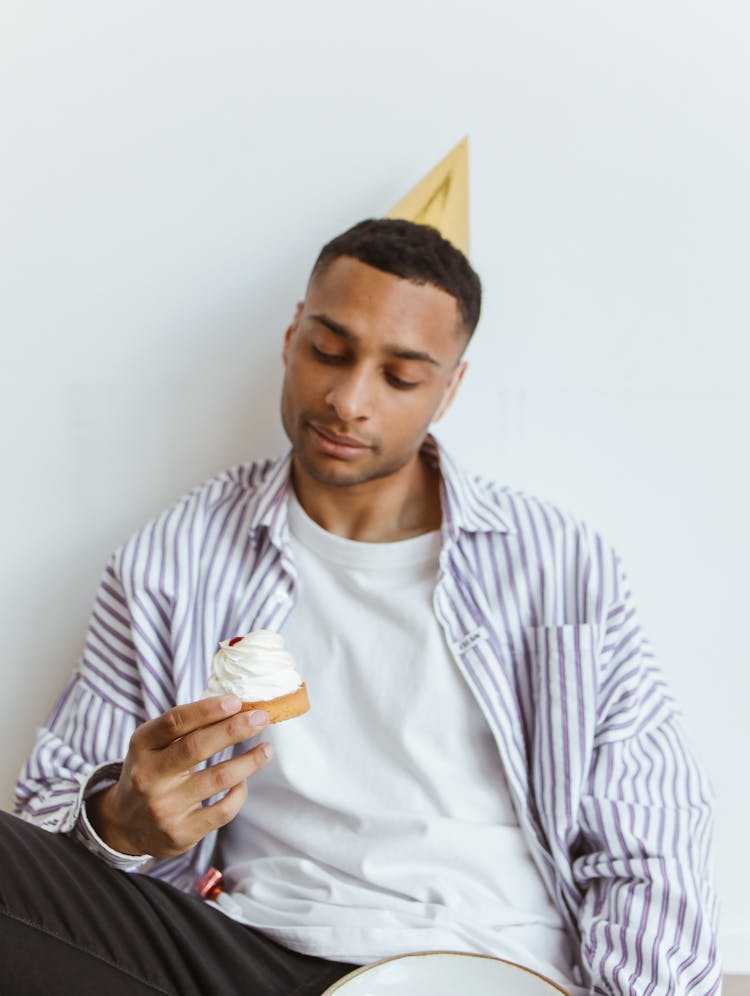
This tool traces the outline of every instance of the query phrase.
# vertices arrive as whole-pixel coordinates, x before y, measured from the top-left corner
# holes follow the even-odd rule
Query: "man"
[[[599,537],[554,508],[461,473],[427,430],[449,406],[467,368],[462,356],[479,317],[480,282],[463,256],[430,228],[398,221],[367,221],[324,246],[284,340],[283,424],[292,448],[286,459],[236,467],[188,495],[117,551],[103,578],[82,659],[18,782],[18,813],[51,835],[7,817],[3,821],[4,963],[29,992],[48,991],[50,974],[74,991],[140,992],[316,994],[356,965],[414,950],[449,949],[489,953],[529,965],[579,993],[714,993],[720,986],[714,945],[715,902],[707,871],[710,819],[705,782],[684,745],[676,711],[638,624],[620,562]],[[260,628],[282,631],[311,693],[311,713],[269,730],[264,713],[240,714],[234,697],[200,699],[217,641]],[[207,903],[190,891],[212,862],[224,872],[224,889]]]

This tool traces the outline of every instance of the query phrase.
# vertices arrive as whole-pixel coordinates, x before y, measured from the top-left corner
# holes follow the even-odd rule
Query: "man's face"
[[[282,421],[297,461],[312,478],[327,485],[352,486],[397,473],[414,462],[431,423],[439,418],[452,399],[467,364],[458,362],[466,342],[455,297],[431,285],[417,285],[348,257],[337,258],[312,280],[285,337],[283,357],[286,368],[282,394]]]

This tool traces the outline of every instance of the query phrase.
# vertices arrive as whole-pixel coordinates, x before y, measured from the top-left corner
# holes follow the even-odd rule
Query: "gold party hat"
[[[468,149],[468,138],[464,138],[387,213],[386,217],[404,219],[419,223],[432,225],[439,230],[444,237],[468,255],[469,245]]]

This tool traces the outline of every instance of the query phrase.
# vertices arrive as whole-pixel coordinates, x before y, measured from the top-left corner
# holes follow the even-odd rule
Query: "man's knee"
[[[7,868],[13,861],[13,856],[17,850],[23,853],[30,847],[34,847],[37,842],[43,843],[38,835],[47,833],[23,819],[8,812],[0,809],[0,841],[2,841],[2,849],[4,864]]]
[[[89,866],[101,864],[98,860],[66,835],[44,830],[15,815],[0,810],[0,852],[3,856],[3,870],[0,876],[0,903],[6,909],[35,909],[41,895],[51,896],[59,889],[69,889],[71,880],[88,874]]]
[[[14,853],[27,854],[30,848],[35,854],[51,845],[55,848],[61,840],[70,841],[67,837],[44,830],[13,814],[0,809],[0,840],[2,844],[4,864],[7,864]]]

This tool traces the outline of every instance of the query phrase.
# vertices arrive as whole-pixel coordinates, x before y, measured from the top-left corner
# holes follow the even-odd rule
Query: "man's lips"
[[[354,436],[343,436],[331,429],[325,429],[322,425],[318,425],[316,421],[310,423],[314,430],[329,439],[334,443],[339,443],[343,446],[358,446],[364,450],[369,449],[368,443],[363,443],[361,439],[355,439]]]
[[[331,429],[325,428],[315,422],[307,422],[313,432],[313,437],[318,447],[328,453],[332,453],[336,456],[350,456],[372,448],[367,443],[363,443],[361,439],[356,439],[352,436],[343,436]]]

